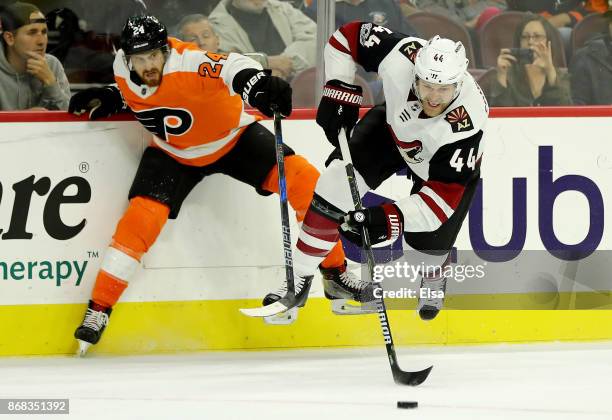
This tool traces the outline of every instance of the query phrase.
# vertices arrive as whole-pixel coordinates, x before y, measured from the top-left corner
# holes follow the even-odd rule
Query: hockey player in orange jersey
[[[258,118],[244,112],[244,103],[249,104],[268,116],[272,116],[272,105],[276,105],[285,117],[291,113],[291,88],[286,82],[263,71],[259,64],[247,57],[237,54],[222,55],[199,50],[196,45],[168,37],[166,27],[153,16],[136,16],[128,19],[121,35],[121,45],[114,62],[115,85],[90,89],[77,93],[71,99],[68,111],[79,115],[88,111],[90,119],[103,118],[122,111],[131,110],[144,127],[153,134],[152,144],[145,150],[129,193],[129,205],[117,226],[112,242],[105,254],[83,322],[75,332],[83,355],[90,345],[98,342],[107,324],[112,310],[138,266],[143,255],[152,246],[168,218],[176,218],[184,199],[203,178],[214,173],[223,173],[250,185],[263,196],[278,191],[278,176],[275,157],[275,143],[273,134],[257,122]],[[288,200],[295,211],[299,222],[303,219],[310,203],[319,173],[309,162],[285,145],[285,165]],[[340,241],[320,267],[327,285],[334,283],[332,298],[352,297],[358,285],[346,270],[342,246]],[[295,283],[296,293],[301,307],[305,302],[313,277]],[[284,294],[282,285],[277,294]]]

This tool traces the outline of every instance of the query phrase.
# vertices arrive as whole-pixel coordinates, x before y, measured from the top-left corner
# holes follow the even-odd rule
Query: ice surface
[[[70,398],[70,416],[33,416],[19,415],[18,419],[161,419],[294,419],[338,420],[359,419],[522,419],[612,419],[612,343],[556,343],[543,345],[521,345],[400,348],[398,352],[402,369],[419,369],[433,363],[435,367],[427,381],[417,388],[395,385],[392,380],[384,348],[306,350],[258,352],[212,352],[208,353],[118,357],[91,355],[83,359],[70,357],[10,358],[0,359],[0,398]],[[397,400],[418,401],[420,407],[412,410],[396,409]]]

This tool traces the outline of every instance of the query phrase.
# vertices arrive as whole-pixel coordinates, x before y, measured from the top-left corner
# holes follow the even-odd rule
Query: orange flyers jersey
[[[162,82],[156,87],[135,84],[130,78],[130,71],[127,65],[124,52],[119,49],[114,62],[114,71],[115,79],[125,101],[145,128],[153,134],[153,143],[181,163],[196,166],[204,166],[214,162],[229,152],[236,143],[243,130],[258,118],[244,112],[244,104],[239,94],[233,91],[232,82],[235,75],[240,71],[247,68],[261,69],[260,65],[250,58],[237,54],[224,55],[205,52],[197,48],[195,44],[187,43],[169,37],[169,55],[163,69]]]

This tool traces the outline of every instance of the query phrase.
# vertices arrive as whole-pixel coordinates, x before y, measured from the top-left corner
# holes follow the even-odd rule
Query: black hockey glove
[[[270,72],[256,69],[246,69],[239,72],[235,77],[233,83],[233,88],[235,92],[240,93],[244,101],[250,105],[256,108],[265,115],[272,118],[274,114],[273,105],[277,106],[281,115],[285,117],[290,116],[292,109],[292,91],[291,87],[287,82],[280,78],[275,76],[271,76]]]
[[[361,234],[361,227],[364,226],[368,229],[370,240],[372,245],[380,244],[387,241],[394,242],[403,232],[403,216],[399,208],[394,204],[383,204],[385,205],[366,208],[362,210],[349,212],[345,217],[343,222],[340,226],[341,233],[350,241],[360,246],[364,246]]]
[[[359,114],[359,109],[363,101],[362,87],[349,84],[335,79],[327,82],[324,88],[322,98],[319,105],[316,117],[316,122],[324,129],[326,137],[335,148],[339,147],[339,143],[338,136],[343,126],[346,130],[348,136],[358,120]]]
[[[118,88],[112,85],[99,88],[91,88],[78,92],[72,96],[69,103],[68,112],[80,115],[85,112],[89,111],[89,120],[95,120],[101,118],[105,118],[120,112],[125,108],[125,104]]]

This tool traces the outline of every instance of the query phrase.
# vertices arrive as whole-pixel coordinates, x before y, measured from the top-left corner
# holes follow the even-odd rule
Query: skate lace
[[[300,293],[304,285],[304,279],[298,277],[294,279],[294,283],[295,293],[296,294]],[[275,293],[277,296],[284,297],[288,290],[286,281],[284,281],[276,291]]]
[[[356,275],[348,271],[348,270],[340,274],[340,281],[344,284],[350,288],[355,289],[361,291],[366,287],[366,282],[360,280]]]
[[[88,308],[83,322],[83,326],[90,328],[98,332],[100,329],[108,324],[109,317],[105,312],[99,311],[94,310],[90,308]]]

